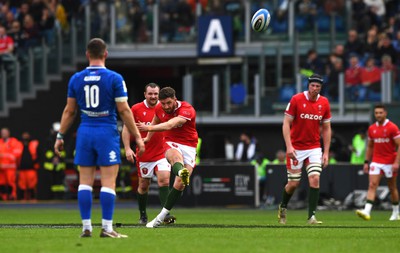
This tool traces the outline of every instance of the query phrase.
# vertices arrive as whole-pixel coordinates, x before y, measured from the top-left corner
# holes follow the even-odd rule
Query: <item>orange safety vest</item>
[[[32,160],[37,162],[34,163],[34,169],[39,169],[40,166],[38,162],[37,161],[38,154],[37,153],[37,148],[39,144],[40,143],[36,140],[33,140],[29,142],[29,144],[28,148],[30,153],[32,157]]]
[[[35,140],[31,140],[29,142],[28,149],[30,154],[31,152],[32,160],[34,161],[33,168],[37,170],[38,169],[40,168],[40,164],[36,161],[38,155],[37,152],[37,148],[39,145],[39,141]]]
[[[0,169],[17,169],[17,167],[21,157],[23,149],[23,144],[15,138],[11,137],[5,142],[4,139],[0,139]]]

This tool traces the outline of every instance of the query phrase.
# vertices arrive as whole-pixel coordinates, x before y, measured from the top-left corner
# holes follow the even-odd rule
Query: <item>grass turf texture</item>
[[[316,216],[325,223],[321,225],[306,225],[306,218],[307,214],[306,210],[296,211],[288,210],[288,221],[286,225],[277,224],[277,211],[252,209],[231,209],[219,208],[211,209],[197,208],[191,209],[177,208],[172,212],[177,218],[177,223],[155,229],[150,229],[137,225],[138,213],[137,208],[118,207],[115,212],[114,223],[123,223],[116,230],[129,236],[125,239],[99,238],[101,215],[101,210],[97,205],[93,210],[94,229],[92,238],[79,238],[81,227],[77,205],[73,204],[69,207],[47,205],[43,206],[17,205],[0,204],[0,252],[9,252],[13,253],[24,252],[116,252],[120,253],[127,252],[238,252],[361,252],[397,252],[399,245],[398,240],[400,228],[400,221],[389,222],[390,211],[373,211],[371,221],[364,221],[357,217],[353,211],[319,211]],[[159,209],[148,209],[149,219],[154,218]]]

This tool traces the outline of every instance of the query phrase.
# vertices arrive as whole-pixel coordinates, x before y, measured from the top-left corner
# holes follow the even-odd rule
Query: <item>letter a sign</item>
[[[231,16],[202,16],[197,20],[199,21],[198,46],[198,56],[203,57],[211,56],[215,57],[222,56],[220,57],[232,56],[234,52],[233,47],[232,24],[232,20]]]

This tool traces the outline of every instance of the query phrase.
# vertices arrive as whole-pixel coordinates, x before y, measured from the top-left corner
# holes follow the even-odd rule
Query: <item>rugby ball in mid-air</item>
[[[259,9],[253,16],[251,20],[251,26],[254,31],[258,32],[262,32],[266,30],[270,22],[270,18],[271,18],[269,11],[265,9]]]

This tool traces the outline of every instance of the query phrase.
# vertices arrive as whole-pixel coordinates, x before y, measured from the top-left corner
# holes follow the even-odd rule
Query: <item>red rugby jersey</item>
[[[377,122],[371,125],[368,130],[368,140],[373,142],[373,153],[372,162],[384,164],[390,164],[394,163],[396,155],[396,148],[395,139],[400,137],[400,133],[399,129],[396,124],[386,119],[382,126]]]
[[[171,119],[175,117],[181,117],[187,120],[185,124],[164,132],[165,141],[170,141],[189,146],[197,148],[198,134],[196,128],[196,112],[194,108],[188,103],[184,101],[177,101],[178,105],[174,112],[170,114],[165,113],[160,103],[155,107],[155,112],[161,123],[166,122]]]
[[[141,162],[147,162],[156,161],[164,158],[164,154],[163,145],[164,141],[163,132],[155,132],[150,140],[145,146],[145,151],[142,156],[136,158]],[[136,104],[131,107],[132,112],[135,120],[135,122],[142,122],[147,125],[151,124],[152,121],[155,114],[155,108],[150,108],[147,104],[145,99],[144,101]],[[147,132],[141,132],[142,139],[147,136]]]
[[[291,128],[291,139],[293,147],[297,150],[306,150],[321,147],[320,140],[320,124],[324,122],[329,122],[331,119],[331,114],[329,102],[327,98],[321,95],[318,96],[316,101],[310,101],[308,95],[308,91],[304,91],[303,93],[299,93],[293,96],[287,106],[285,113],[288,116],[294,119]]]

